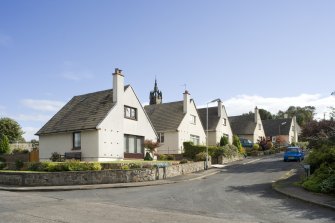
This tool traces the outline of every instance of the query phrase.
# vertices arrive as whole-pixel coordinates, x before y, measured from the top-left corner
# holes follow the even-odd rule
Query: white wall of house
[[[199,144],[201,145],[205,145],[206,143],[206,135],[198,114],[196,107],[193,100],[188,100],[188,108],[184,118],[178,128],[179,134],[179,148],[178,153],[182,153],[183,151],[183,142],[192,140],[191,139],[191,135],[199,136]],[[191,120],[191,115],[196,117],[196,121],[193,125],[190,120]]]
[[[137,119],[136,121],[124,118],[124,134],[128,134],[132,135],[143,136],[147,139],[155,141],[157,140],[157,136],[155,131],[149,120],[149,119],[144,110],[135,93],[131,87],[129,87],[125,92],[125,100],[124,105],[136,108],[137,110]]]
[[[212,146],[214,146],[218,144],[220,140],[222,135],[220,136],[219,137],[220,133],[221,132],[215,131],[208,131],[208,144]],[[207,137],[207,132],[205,132],[206,134]]]
[[[158,154],[177,154],[179,153],[179,149],[180,147],[178,137],[179,139],[179,132],[175,131],[171,131],[167,132],[164,132],[164,143],[160,143],[160,145],[158,149],[157,150]]]
[[[261,137],[265,137],[265,134],[263,126],[260,115],[256,106],[255,111],[255,117],[256,127],[254,133],[253,139],[249,139],[253,142],[256,143]]]
[[[69,152],[80,151],[85,161],[96,160],[96,157],[98,157],[98,133],[95,129],[90,131],[81,131],[81,150],[73,150],[73,133],[60,133],[56,134],[42,135],[39,137],[40,149],[40,161],[48,161],[51,156],[52,152],[57,152],[60,154],[64,155],[65,152]]]
[[[220,102],[218,106],[221,106],[221,118],[216,129],[216,143],[211,145],[215,145],[219,143],[222,136],[224,135],[228,135],[228,140],[229,144],[232,144],[233,139],[233,135],[231,127],[229,122],[227,113],[225,108]],[[219,110],[220,112],[220,109]]]
[[[134,135],[138,136],[142,136],[146,139],[157,141],[157,137],[155,132],[152,126],[132,88],[128,87],[122,96],[119,95],[118,99],[123,101],[118,101],[107,116],[99,126],[99,161],[107,161],[120,159],[124,159],[124,134]],[[137,113],[137,120],[128,119],[124,117],[124,106],[128,106],[136,109]]]

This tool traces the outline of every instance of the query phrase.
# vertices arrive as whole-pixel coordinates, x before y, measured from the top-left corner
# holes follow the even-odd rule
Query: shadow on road
[[[292,215],[297,217],[310,219],[311,220],[320,219],[324,219],[331,222],[335,222],[335,216],[334,212],[330,209],[325,208],[312,204],[291,198],[289,198],[273,190],[271,183],[266,183],[262,184],[258,184],[239,186],[231,186],[226,189],[226,191],[231,192],[237,192],[246,194],[250,196],[258,196],[267,199],[271,200],[275,199],[276,203],[281,204],[274,210],[278,211],[278,210],[287,212],[292,213]]]
[[[274,159],[270,160],[269,159],[263,160],[257,162],[245,164],[245,165],[238,164],[234,164],[226,167],[224,168],[230,173],[247,173],[260,172],[264,173],[277,172],[286,171],[290,170],[294,168],[302,168],[302,163],[296,162],[283,162],[281,158],[280,160],[278,157],[278,159]]]

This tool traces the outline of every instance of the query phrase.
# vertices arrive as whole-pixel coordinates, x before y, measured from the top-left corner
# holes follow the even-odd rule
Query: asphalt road
[[[147,187],[133,188],[56,192],[12,192],[0,191],[0,222],[8,223],[13,222],[23,222],[27,223],[34,222],[72,222],[126,222],[190,222],[194,223],[213,222],[287,222],[292,223],[299,222],[304,223],[335,222],[335,214],[333,210],[321,207],[286,197],[272,190],[271,183],[279,178],[289,170],[301,164],[293,162],[284,163],[280,156],[258,160],[248,160],[226,167],[218,174],[202,179],[172,184]]]

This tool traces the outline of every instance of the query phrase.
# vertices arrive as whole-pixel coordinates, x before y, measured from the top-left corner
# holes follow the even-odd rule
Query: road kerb
[[[276,181],[272,183],[272,188],[279,193],[280,193],[288,197],[296,199],[309,203],[332,209],[333,210],[335,210],[335,206],[330,205],[305,198],[305,197],[297,195],[298,194],[290,193],[289,191],[282,189],[279,182],[287,179],[296,173],[297,171],[296,169],[292,169],[286,173],[281,178]],[[311,192],[307,192],[305,193],[309,193]]]

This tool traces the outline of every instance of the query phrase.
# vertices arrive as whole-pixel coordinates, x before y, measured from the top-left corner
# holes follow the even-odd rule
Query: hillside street
[[[289,198],[274,191],[271,186],[271,182],[278,179],[291,169],[302,164],[295,162],[284,163],[280,155],[270,157],[259,159],[249,159],[224,167],[220,173],[200,179],[172,184],[161,185],[146,187],[73,191],[43,192],[14,192],[0,191],[1,202],[0,207],[0,222],[97,222],[237,222],[314,222],[335,222],[335,214],[333,210]]]

